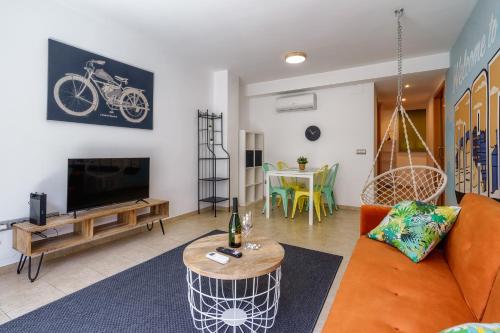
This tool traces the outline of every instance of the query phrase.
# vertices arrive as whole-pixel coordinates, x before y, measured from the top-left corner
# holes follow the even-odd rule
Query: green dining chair
[[[289,196],[293,201],[294,194],[294,190],[290,188],[286,188],[281,185],[279,178],[277,178],[278,185],[273,185],[272,179],[275,177],[270,177],[270,183],[266,185],[269,186],[269,193],[271,197],[271,207],[274,207],[276,202],[276,198],[278,195],[281,199],[285,217],[288,217],[288,204]],[[277,169],[270,163],[263,163],[262,167],[264,174],[268,171]],[[267,201],[266,199],[261,213],[264,213],[267,205]]]
[[[328,206],[329,212],[331,216],[333,214],[333,210],[338,210],[338,206],[336,204],[334,193],[334,191],[333,191],[337,173],[339,167],[339,163],[336,163],[330,168],[328,177],[325,184],[322,189],[322,194],[324,195],[326,203]]]

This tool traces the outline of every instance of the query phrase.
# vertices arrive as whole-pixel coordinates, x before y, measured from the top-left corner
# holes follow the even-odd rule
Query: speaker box
[[[45,193],[30,193],[30,200],[29,204],[30,208],[30,223],[38,225],[46,225],[46,199],[47,197]]]

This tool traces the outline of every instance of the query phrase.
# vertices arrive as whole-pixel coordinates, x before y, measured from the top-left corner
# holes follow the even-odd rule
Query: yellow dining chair
[[[289,188],[295,191],[304,189],[305,188],[304,184],[297,182],[297,180],[281,176],[280,179],[282,186],[286,188]],[[285,170],[290,169],[286,162],[280,161],[278,161],[276,165],[278,170]]]
[[[315,174],[314,179],[317,185],[314,186],[313,193],[313,204],[319,221],[321,222],[321,207],[323,208],[323,212],[326,217],[326,211],[324,206],[322,203],[322,193],[323,187],[326,181],[328,173],[328,166],[324,166]],[[293,219],[295,215],[298,204],[303,205],[305,200],[309,198],[309,191],[310,190],[306,189],[295,191],[292,214],[291,218]]]
[[[325,196],[325,192],[328,188],[328,184],[329,184],[331,170],[328,165],[324,165],[320,170],[321,171],[322,169],[326,169],[326,173],[324,181],[320,178],[322,176],[318,173],[316,173],[313,183],[314,183],[314,187],[315,191],[319,191],[322,192],[322,196],[321,203],[322,207],[324,206],[325,202],[324,198],[328,199],[329,198]],[[302,213],[304,205],[306,206],[306,210],[307,212],[309,208],[308,205],[308,197],[303,197],[299,199],[298,208],[299,208],[299,212]],[[326,217],[327,216],[326,211],[327,210],[323,209],[324,216]]]

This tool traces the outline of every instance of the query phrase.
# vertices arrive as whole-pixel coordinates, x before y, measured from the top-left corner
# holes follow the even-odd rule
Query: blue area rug
[[[0,326],[0,332],[49,332],[53,333],[92,332],[160,332],[185,333],[196,332],[191,320],[187,295],[186,272],[182,259],[182,253],[187,244],[169,251],[150,260],[126,270],[58,300]],[[340,265],[343,257],[288,245],[283,245],[285,252],[285,258],[282,268],[281,293],[278,313],[274,327],[269,332],[311,333],[313,330],[330,288]],[[214,231],[206,235],[221,233]]]

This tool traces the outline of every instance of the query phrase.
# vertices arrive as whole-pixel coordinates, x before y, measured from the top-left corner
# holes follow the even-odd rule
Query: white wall
[[[50,1],[4,1],[0,15],[0,29],[2,37],[0,92],[2,91],[2,118],[0,125],[0,220],[23,217],[28,214],[27,202],[31,191],[48,193],[48,210],[65,212],[66,202],[66,187],[67,159],[73,157],[102,157],[151,156],[151,196],[170,200],[171,216],[195,210],[197,181],[196,160],[196,108],[208,108],[211,101],[211,73],[195,64],[188,64],[174,57],[175,48],[161,43],[121,26],[96,19],[81,12],[76,12]],[[46,120],[47,73],[47,47],[48,37],[127,63],[152,71],[155,75],[154,106],[154,131],[60,122]],[[14,262],[19,254],[11,249],[11,232],[0,232],[0,266]]]
[[[213,73],[213,112],[223,114],[224,130],[224,146],[231,158],[230,161],[231,183],[230,187],[231,197],[237,196],[238,190],[238,151],[239,129],[239,94],[240,92],[239,77],[228,70],[221,70]],[[218,161],[218,176],[227,176],[226,161]],[[219,182],[216,190],[223,195],[227,195],[227,184],[224,182]],[[220,204],[227,205],[228,201]]]
[[[265,136],[264,159],[274,163],[279,160],[283,160],[294,166],[299,155],[308,157],[311,167],[317,167],[326,164],[341,163],[335,186],[335,194],[340,205],[359,206],[360,202],[359,196],[372,164],[374,141],[374,83],[368,83],[353,85],[316,90],[318,109],[313,111],[300,111],[279,113],[275,111],[275,105],[276,95],[249,97],[240,97],[240,128],[250,130],[263,131]],[[315,142],[311,142],[306,139],[304,134],[305,130],[310,125],[317,125],[321,130],[321,138]],[[355,151],[360,148],[368,150],[366,155],[356,155]]]
[[[228,130],[226,136],[228,141],[227,148],[230,154],[231,158],[231,197],[237,197],[239,188],[239,178],[238,174],[239,170],[239,165],[238,161],[239,155],[239,125],[240,121],[239,114],[239,104],[240,86],[239,77],[233,73],[229,72],[228,83],[228,112],[229,116],[226,118]]]

